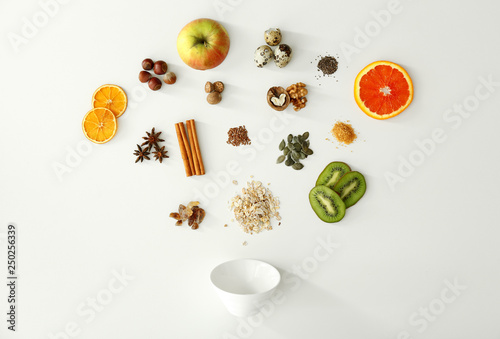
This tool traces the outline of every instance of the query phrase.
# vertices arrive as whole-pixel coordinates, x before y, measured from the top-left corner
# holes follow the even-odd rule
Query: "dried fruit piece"
[[[93,94],[92,99],[92,106],[95,108],[100,108],[100,107],[108,109],[118,118],[124,113],[127,107],[128,101],[127,95],[122,88],[116,85],[108,84],[99,87]]]
[[[105,108],[94,108],[87,113],[84,118],[82,124],[82,128],[85,136],[92,142],[100,144],[105,143],[112,139],[115,135],[117,130],[117,123],[115,114],[111,111]]]
[[[177,220],[181,220],[181,217],[179,213],[173,212],[171,213],[170,213],[169,217],[173,218]]]
[[[174,219],[178,220],[175,225],[180,226],[184,221],[188,221],[188,225],[193,229],[197,229],[203,220],[205,216],[205,211],[197,205],[200,203],[197,201],[192,201],[186,206],[179,204],[179,213],[170,213],[170,217],[174,218]]]

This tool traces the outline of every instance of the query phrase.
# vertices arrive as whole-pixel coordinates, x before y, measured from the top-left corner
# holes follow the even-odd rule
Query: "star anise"
[[[140,161],[143,162],[144,159],[149,160],[150,160],[149,156],[147,156],[151,153],[148,151],[148,147],[143,150],[137,143],[137,147],[138,149],[134,151],[134,155],[138,157],[137,158],[135,162],[136,163]]]
[[[147,149],[152,150],[154,146],[155,147],[158,147],[158,142],[162,142],[166,140],[164,140],[159,138],[162,132],[159,132],[155,133],[155,127],[154,129],[153,127],[151,132],[148,132],[146,131],[147,136],[142,138],[145,140],[147,140],[140,145],[143,146],[147,145]]]
[[[156,146],[155,147],[155,151],[151,153],[154,155],[155,160],[159,160],[160,164],[161,162],[162,164],[163,158],[169,158],[169,156],[167,154],[168,151],[165,150],[165,146],[163,146],[160,148]]]

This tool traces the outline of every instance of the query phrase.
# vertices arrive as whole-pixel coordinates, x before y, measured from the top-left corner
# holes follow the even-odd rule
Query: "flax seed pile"
[[[245,126],[238,126],[240,127],[231,128],[228,132],[228,138],[227,143],[232,145],[235,146],[246,145],[250,145],[251,141],[248,136],[248,132]]]
[[[334,126],[331,132],[339,142],[343,143],[347,145],[352,143],[357,137],[357,136],[354,130],[350,124],[345,123],[338,121]]]

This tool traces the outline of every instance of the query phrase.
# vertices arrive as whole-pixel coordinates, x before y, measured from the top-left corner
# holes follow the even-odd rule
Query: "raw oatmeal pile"
[[[271,220],[273,217],[280,221],[281,217],[278,211],[280,207],[280,203],[278,198],[273,196],[272,192],[267,188],[263,186],[261,182],[252,180],[251,182],[247,182],[247,187],[242,188],[242,195],[237,195],[231,199],[229,208],[234,211],[235,217],[243,231],[251,234],[260,232],[264,230],[272,230]]]

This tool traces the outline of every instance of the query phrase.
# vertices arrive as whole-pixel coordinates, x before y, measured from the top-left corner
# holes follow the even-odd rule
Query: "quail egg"
[[[264,36],[266,43],[270,46],[274,46],[278,45],[281,41],[282,36],[279,28],[269,28],[269,29],[265,31]]]
[[[256,63],[257,67],[261,68],[273,59],[273,53],[272,49],[268,46],[267,45],[263,45],[259,47],[255,50],[254,57],[254,62]]]
[[[292,57],[292,50],[289,45],[283,44],[281,44],[275,49],[274,54],[274,60],[277,67],[281,68],[286,66],[290,61]]]

